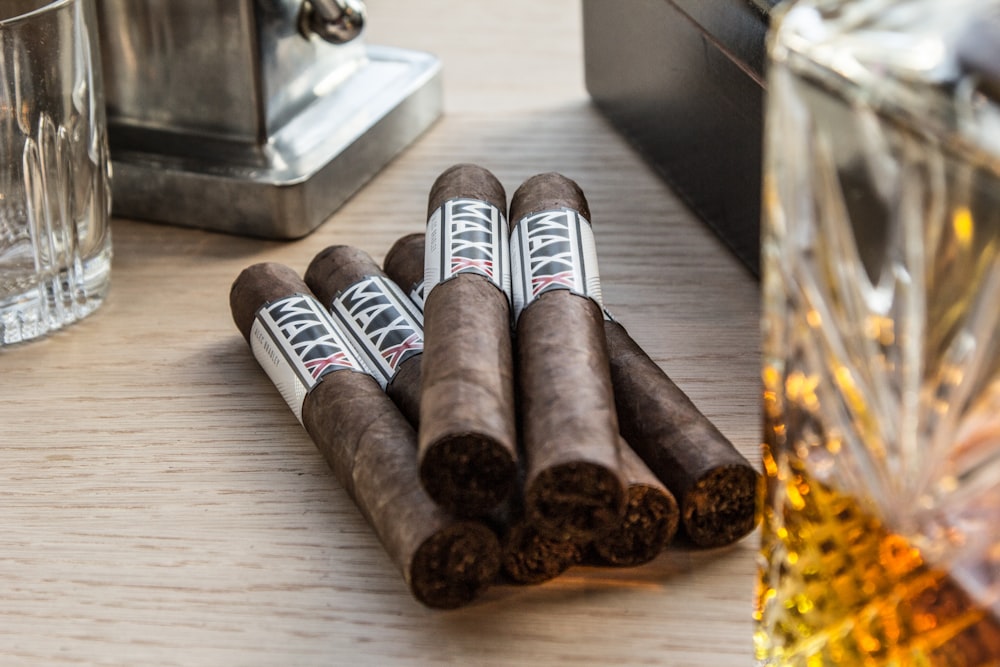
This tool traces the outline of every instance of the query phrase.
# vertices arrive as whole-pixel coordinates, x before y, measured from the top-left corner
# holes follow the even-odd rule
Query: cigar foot
[[[420,476],[425,490],[437,503],[449,511],[461,516],[480,516],[498,506],[511,493],[517,472],[517,464],[509,449],[497,441],[482,434],[458,434],[439,439],[427,448],[420,461]]]
[[[657,557],[672,539],[677,531],[679,512],[674,497],[659,487],[634,485],[629,487],[629,496],[624,519],[620,525],[592,545],[596,558],[603,564],[618,566],[636,566],[650,561]]]
[[[620,324],[607,320],[604,324],[621,433],[650,469],[673,494],[680,507],[682,531],[693,545],[703,547],[717,547],[736,541],[752,531],[758,520],[756,508],[757,488],[761,478],[757,471],[691,400],[641,348]]]
[[[420,545],[412,558],[411,579],[411,590],[418,600],[430,607],[445,609],[457,608],[470,602],[495,581],[500,565],[500,552],[495,533],[484,525],[473,522],[460,522],[438,531]]]
[[[549,467],[539,472],[526,491],[526,504],[528,517],[544,535],[562,540],[586,541],[606,534],[620,522],[624,512],[626,498],[621,478],[617,472],[600,465],[579,461]]]
[[[682,503],[682,527],[691,542],[700,547],[716,547],[732,543],[752,531],[757,523],[756,508],[758,476],[751,467],[739,465],[732,465],[714,469],[700,479],[687,493]]]
[[[529,585],[541,583],[554,578],[582,560],[582,550],[579,544],[571,540],[557,540],[546,537],[529,525],[522,523],[511,528],[504,542],[501,570],[512,583]]]

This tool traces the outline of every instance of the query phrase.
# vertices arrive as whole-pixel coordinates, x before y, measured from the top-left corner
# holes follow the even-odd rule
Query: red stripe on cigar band
[[[455,198],[445,202],[429,217],[426,231],[424,291],[425,296],[438,284],[463,273],[472,273],[487,278],[510,298],[511,280],[508,237],[509,229],[505,216],[499,209],[488,202],[469,198]]]
[[[303,402],[306,396],[328,373],[343,370],[369,372],[342,332],[324,308],[312,296],[297,294],[263,305],[257,312],[251,330],[250,344],[253,354],[300,421]]]
[[[567,290],[593,300],[603,308],[595,240],[590,223],[575,210],[562,208],[529,214],[515,224],[510,240],[513,283],[512,293],[515,317],[528,305],[545,292],[558,289]]]
[[[331,313],[334,318],[349,335],[354,346],[363,357],[375,378],[385,388],[395,375],[401,363],[423,351],[423,320],[421,312],[394,282],[381,276],[369,276],[355,283],[338,293],[331,305]]]

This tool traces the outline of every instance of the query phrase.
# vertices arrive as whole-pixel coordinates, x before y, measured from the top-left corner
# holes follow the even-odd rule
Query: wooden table
[[[0,664],[201,665],[653,665],[717,667],[751,665],[751,610],[756,534],[729,548],[700,553],[674,548],[651,564],[628,570],[576,568],[550,583],[534,587],[495,587],[468,608],[450,612],[430,611],[414,601],[377,542],[286,405],[251,356],[228,313],[228,286],[243,267],[261,260],[281,261],[302,271],[316,252],[333,243],[359,245],[380,261],[395,238],[423,228],[428,187],[439,172],[456,161],[478,162],[495,172],[511,193],[527,176],[558,170],[580,182],[591,202],[607,305],[654,358],[751,461],[758,463],[758,286],[749,273],[645,165],[590,105],[583,83],[580,8],[575,0],[486,2],[370,0],[370,42],[433,51],[444,61],[445,117],[314,233],[298,242],[270,242],[120,219],[114,221],[115,258],[111,298],[94,316],[46,339],[0,352],[0,587]]]

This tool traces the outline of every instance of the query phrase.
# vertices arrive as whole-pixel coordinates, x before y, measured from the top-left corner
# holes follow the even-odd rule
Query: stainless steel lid
[[[258,237],[282,239],[298,238],[312,231],[441,114],[440,62],[431,54],[366,45],[363,32],[364,6],[355,0],[97,0],[114,180],[114,214]]]

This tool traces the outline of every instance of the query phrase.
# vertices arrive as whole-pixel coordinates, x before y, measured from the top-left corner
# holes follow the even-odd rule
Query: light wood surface
[[[756,533],[730,548],[699,553],[674,547],[650,565],[631,569],[576,568],[554,581],[537,587],[495,587],[469,607],[451,612],[430,611],[416,602],[295,418],[253,359],[228,313],[228,286],[243,267],[261,260],[281,261],[303,271],[316,252],[333,243],[358,245],[380,261],[395,238],[423,228],[428,187],[439,172],[455,162],[472,161],[492,169],[511,193],[526,177],[541,171],[558,170],[580,182],[591,204],[607,305],[653,357],[752,462],[758,464],[758,287],[749,274],[646,166],[591,106],[584,88],[580,7],[575,0],[472,2],[436,0],[369,0],[369,42],[433,51],[443,59],[446,113],[438,123],[311,236],[291,243],[268,242],[128,220],[114,220],[114,281],[110,299],[94,316],[44,340],[0,352],[0,665],[593,665],[750,666],[751,612]]]

